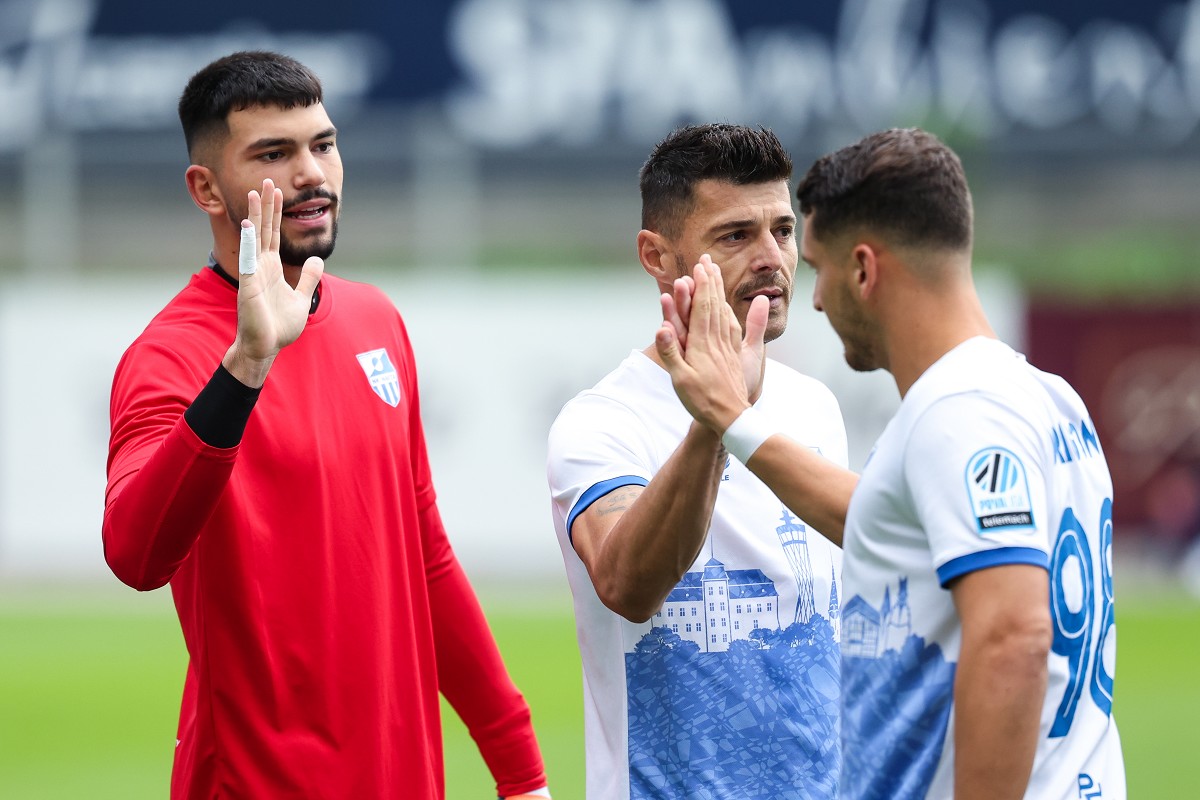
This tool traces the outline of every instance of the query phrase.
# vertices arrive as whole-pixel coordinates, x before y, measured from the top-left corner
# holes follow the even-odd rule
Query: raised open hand
[[[232,375],[249,386],[261,386],[272,362],[281,349],[297,339],[306,325],[313,294],[323,273],[323,260],[313,256],[304,263],[294,289],[287,281],[279,254],[283,199],[281,191],[268,179],[263,182],[262,192],[251,190],[248,195],[248,219],[242,222],[241,251],[239,255],[238,325],[236,338],[223,362]]]
[[[680,342],[675,319],[666,318],[656,334],[656,348],[671,376],[674,387],[688,411],[701,423],[720,435],[751,402],[750,383],[754,388],[754,397],[761,389],[764,353],[763,338],[769,306],[767,298],[755,299],[748,314],[746,339],[743,343],[741,327],[725,298],[720,270],[706,254],[695,267],[685,346]],[[664,311],[668,304],[664,298]]]
[[[693,276],[676,279],[671,294],[662,295],[664,321],[656,336],[656,348],[671,374],[677,392],[688,409],[698,420],[720,433],[736,415],[725,420],[726,413],[736,407],[738,411],[755,401],[760,393],[765,365],[764,337],[769,313],[769,302],[764,298],[756,298],[748,311],[744,337],[736,317],[726,301],[721,272],[706,253],[695,267]]]

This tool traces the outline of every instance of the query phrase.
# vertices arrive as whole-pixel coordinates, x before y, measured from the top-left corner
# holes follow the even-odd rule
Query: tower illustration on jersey
[[[883,650],[899,650],[903,648],[905,642],[912,632],[911,610],[908,605],[907,594],[908,577],[900,577],[899,582],[899,589],[896,604],[882,614],[883,629]],[[885,588],[884,608],[888,605],[887,589]]]
[[[837,574],[836,567],[831,564],[831,579],[828,612],[828,618],[833,630],[834,638],[837,639],[840,632],[840,606],[838,597],[837,578]]]
[[[797,581],[798,597],[794,622],[807,623],[816,612],[811,565],[807,540],[807,526],[801,521],[793,516],[785,506],[781,520],[784,524],[777,527],[776,531]]]

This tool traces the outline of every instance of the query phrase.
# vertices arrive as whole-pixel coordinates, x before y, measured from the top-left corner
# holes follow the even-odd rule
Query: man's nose
[[[752,269],[755,273],[775,272],[784,268],[784,255],[782,247],[773,232],[768,230],[763,233],[758,239],[758,246],[753,254]]]
[[[320,186],[324,184],[326,179],[324,170],[319,162],[310,151],[305,151],[303,155],[299,156],[297,169],[293,177],[293,184],[295,188],[304,188],[312,186]]]

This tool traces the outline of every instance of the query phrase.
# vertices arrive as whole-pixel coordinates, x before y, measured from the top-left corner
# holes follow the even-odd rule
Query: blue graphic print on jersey
[[[951,710],[955,664],[945,660],[941,648],[912,633],[907,601],[907,579],[901,579],[897,604],[892,606],[886,589],[882,609],[876,609],[856,595],[844,606],[841,675],[845,701],[842,744],[844,756],[842,796],[859,800],[899,800],[925,797],[941,756]]]
[[[924,798],[941,757],[954,693],[954,663],[946,661],[937,643],[926,646],[924,638],[910,634],[898,649],[888,649],[877,655],[853,655],[844,651],[841,662],[841,690],[846,696],[845,716],[842,720],[842,750],[845,754],[845,767],[842,771],[842,796],[859,800],[895,800]],[[846,605],[847,627],[853,611],[864,600],[856,595]]]
[[[840,760],[838,749],[838,650],[831,625],[822,615],[815,615],[807,622],[794,624],[783,630],[758,629],[747,639],[734,640],[724,652],[706,652],[665,627],[653,628],[626,657],[628,690],[630,798],[744,798],[748,800],[804,800],[836,797]],[[691,692],[666,691],[670,685],[695,687]]]
[[[842,659],[842,688],[848,698],[858,698],[848,703],[844,720],[843,749],[845,756],[842,796],[862,800],[899,800],[925,797],[940,758],[950,716],[955,665],[945,661],[938,644],[926,645],[921,637],[911,636],[901,652],[891,651],[877,658],[852,657]]]

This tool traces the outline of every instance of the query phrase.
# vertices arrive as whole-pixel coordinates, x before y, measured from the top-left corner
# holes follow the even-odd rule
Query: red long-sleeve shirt
[[[112,428],[103,532],[106,559],[119,579],[143,591],[170,582],[190,660],[185,682],[172,784],[172,798],[441,798],[444,794],[438,688],[464,720],[504,795],[532,791],[547,783],[526,703],[508,677],[479,606],[446,537],[435,502],[421,423],[412,351],[401,318],[382,291],[325,275],[319,306],[300,338],[277,357],[238,446],[223,450],[204,444],[182,415],[210,378],[236,333],[236,290],[212,270],[202,269],[129,348],[116,370],[111,401]]]

